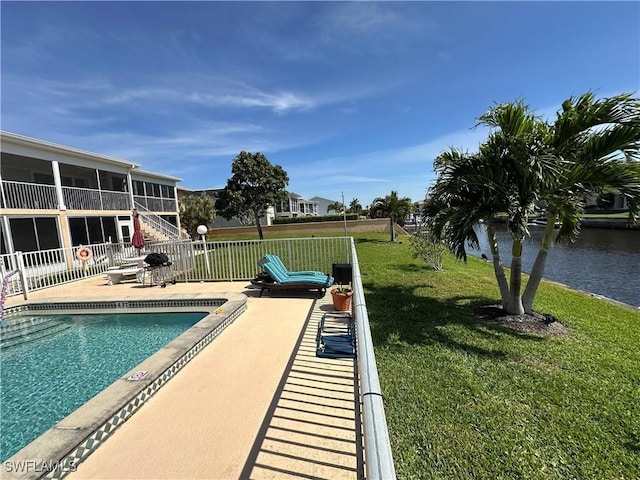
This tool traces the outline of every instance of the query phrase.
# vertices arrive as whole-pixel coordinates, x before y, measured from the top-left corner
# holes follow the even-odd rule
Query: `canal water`
[[[631,230],[592,228],[582,228],[574,244],[554,244],[548,255],[544,278],[562,283],[577,289],[601,295],[640,308],[640,230]],[[525,241],[522,258],[523,271],[529,272],[533,266],[544,230],[542,226],[530,226],[531,236]],[[504,265],[511,265],[511,238],[505,230],[499,230],[497,234],[501,258]],[[484,226],[481,226],[480,249],[469,251],[470,255],[479,256],[483,253],[491,258]]]

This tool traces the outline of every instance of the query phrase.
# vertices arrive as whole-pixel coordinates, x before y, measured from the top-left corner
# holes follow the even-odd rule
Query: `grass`
[[[639,313],[547,282],[540,285],[535,310],[551,313],[573,331],[569,338],[550,338],[515,332],[477,320],[471,313],[471,304],[496,303],[499,297],[491,265],[471,257],[467,264],[445,257],[444,272],[431,271],[425,263],[412,259],[408,241],[392,245],[384,234],[356,237],[357,247],[397,474],[400,479],[570,479],[634,479],[640,476],[640,317]]]
[[[592,218],[597,218],[608,219],[613,218],[626,219],[630,216],[628,212],[617,212],[613,213],[585,213],[581,216],[588,219]]]

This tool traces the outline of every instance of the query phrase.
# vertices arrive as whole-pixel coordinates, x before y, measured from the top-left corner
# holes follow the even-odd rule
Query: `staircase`
[[[162,242],[176,240],[187,240],[191,237],[185,232],[184,232],[174,225],[152,212],[142,205],[136,202],[134,207],[138,210],[141,227],[141,230],[144,236],[154,241]]]

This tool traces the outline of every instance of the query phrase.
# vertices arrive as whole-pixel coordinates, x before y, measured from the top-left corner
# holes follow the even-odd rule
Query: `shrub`
[[[435,270],[440,272],[442,269],[442,263],[443,255],[446,249],[444,242],[440,241],[435,241],[432,237],[429,230],[423,227],[410,236],[410,245],[413,251],[412,254],[413,258],[418,258],[423,260]]]
[[[342,221],[344,218],[342,214],[333,214],[335,215],[311,216],[285,217],[278,217],[273,220],[273,224],[280,224],[303,223],[321,222],[334,221]],[[346,216],[347,220],[359,220],[359,214],[347,214]]]

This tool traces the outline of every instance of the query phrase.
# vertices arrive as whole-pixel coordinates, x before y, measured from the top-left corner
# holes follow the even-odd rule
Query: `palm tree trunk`
[[[390,219],[391,238],[391,242],[395,242],[396,237],[395,236],[395,223],[392,217]]]
[[[544,235],[542,239],[541,246],[532,269],[529,280],[525,289],[522,300],[525,312],[530,313],[533,311],[533,302],[545,269],[549,249],[552,247],[554,236],[554,225],[557,218],[557,213],[549,211],[547,215],[547,223]]]
[[[512,258],[510,280],[510,298],[507,313],[520,315],[524,313],[524,309],[521,296],[522,278],[521,258],[522,252],[522,239],[514,239],[512,247]]]
[[[509,289],[503,265],[501,261],[497,240],[493,223],[490,221],[486,222],[488,245],[489,243],[493,263],[495,276],[498,284],[501,297],[501,301],[503,309],[507,310],[510,295],[509,294]]]

